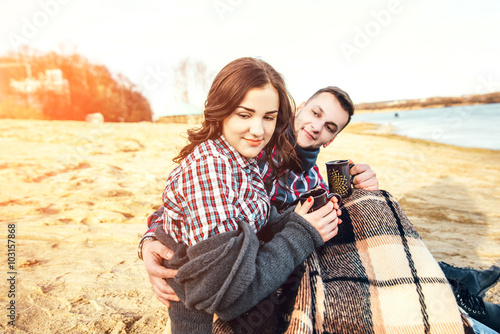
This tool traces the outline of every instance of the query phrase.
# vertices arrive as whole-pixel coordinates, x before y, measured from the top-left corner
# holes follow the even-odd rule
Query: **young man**
[[[290,170],[287,179],[283,179],[273,193],[271,204],[282,210],[297,202],[299,194],[315,187],[329,188],[321,177],[316,161],[321,147],[325,148],[332,143],[341,130],[347,126],[354,112],[354,106],[349,96],[342,90],[336,87],[327,87],[319,90],[305,102],[301,103],[297,108],[293,129],[294,133],[290,135],[290,141],[296,143],[295,150],[300,161]],[[378,190],[378,182],[375,172],[366,164],[356,164],[350,171],[351,175],[355,176],[353,182],[355,188],[371,191]],[[265,179],[270,174],[264,161],[260,161],[261,173]],[[287,187],[294,190],[287,192]]]
[[[290,136],[296,140],[296,152],[300,160],[297,165],[292,168],[287,179],[282,181],[273,192],[272,198],[272,204],[281,210],[285,209],[296,202],[301,192],[318,187],[327,187],[320,175],[316,160],[321,147],[329,146],[344,127],[349,123],[355,107],[346,92],[336,87],[328,87],[318,91],[310,98],[298,106],[293,127],[294,133]],[[150,228],[141,241],[139,248],[140,258],[142,250],[142,256],[151,283],[158,299],[168,307],[170,301],[178,300],[173,291],[167,284],[164,278],[172,278],[176,272],[161,266],[162,258],[169,259],[172,255],[171,251],[153,238],[154,230],[158,224],[162,223],[161,209],[148,218],[148,224]],[[483,289],[496,283],[500,275],[499,267],[493,267],[486,271],[477,271],[464,268],[450,268],[440,264],[448,279],[452,272],[459,278],[451,277],[458,281],[466,284],[471,281]],[[350,171],[353,178],[354,188],[372,191],[378,190],[378,182],[375,172],[366,164],[356,164]],[[487,303],[486,321],[492,328],[496,324],[488,319],[497,314],[497,305]],[[260,167],[264,178],[268,177],[268,171],[264,162]],[[476,304],[481,304],[482,300],[479,298]],[[285,185],[294,191],[287,191]],[[460,277],[468,277],[461,281]]]

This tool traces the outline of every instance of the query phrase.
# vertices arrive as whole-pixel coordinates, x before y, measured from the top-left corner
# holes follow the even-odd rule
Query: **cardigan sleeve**
[[[247,311],[281,286],[288,278],[296,267],[305,260],[312,251],[323,244],[322,238],[310,224],[290,209],[281,215],[273,215],[270,224],[275,227],[275,234],[269,242],[262,245],[254,232],[244,223],[239,223],[239,229],[213,236],[191,247],[176,243],[173,239],[166,235],[160,225],[155,232],[156,237],[176,253],[171,261],[164,261],[165,266],[179,270],[174,279],[166,279],[188,309],[204,310],[209,313],[215,313],[223,320],[231,320]]]

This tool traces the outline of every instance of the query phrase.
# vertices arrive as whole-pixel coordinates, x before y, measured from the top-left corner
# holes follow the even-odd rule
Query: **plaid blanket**
[[[385,191],[372,192],[357,190],[342,204],[342,221],[338,235],[314,252],[294,273],[282,288],[245,314],[229,323],[215,318],[213,333],[391,333],[473,333],[472,329],[460,312],[445,276],[416,231],[395,199]]]

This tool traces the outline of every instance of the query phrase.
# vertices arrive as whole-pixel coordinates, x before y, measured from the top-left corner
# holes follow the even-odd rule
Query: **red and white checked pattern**
[[[214,140],[208,140],[195,148],[169,176],[163,195],[163,227],[167,233],[178,241],[190,246],[195,244],[213,235],[237,229],[237,220],[245,221],[257,232],[266,224],[270,206],[270,201],[266,191],[255,159],[248,159],[240,155],[222,136]]]

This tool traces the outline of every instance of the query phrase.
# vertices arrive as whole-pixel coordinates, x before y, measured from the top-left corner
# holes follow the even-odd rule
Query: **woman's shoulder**
[[[215,160],[223,161],[228,164],[229,160],[228,157],[221,151],[219,147],[213,139],[209,139],[196,146],[195,149],[183,160],[184,161],[180,164],[187,167],[194,163],[194,164],[202,162],[203,163],[208,163]]]

